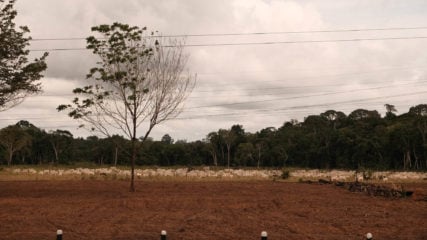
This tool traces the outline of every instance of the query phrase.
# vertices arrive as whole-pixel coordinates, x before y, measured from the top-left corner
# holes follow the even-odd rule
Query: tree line
[[[340,111],[330,110],[320,114],[307,116],[302,123],[295,120],[287,121],[280,128],[267,127],[254,133],[246,132],[242,125],[236,124],[227,129],[223,129],[207,134],[205,139],[189,142],[182,140],[175,141],[170,135],[166,134],[158,142],[148,138],[137,153],[136,165],[167,166],[211,166],[234,167],[294,167],[328,169],[366,169],[427,170],[427,104],[420,104],[410,108],[408,113],[397,115],[394,105],[385,104],[386,112],[384,118],[375,110],[357,109],[347,115]],[[59,129],[47,132],[22,119],[16,124],[0,129],[0,153],[2,164],[74,164],[80,162],[89,162],[101,165],[130,165],[132,144],[130,140],[118,135],[102,138],[92,136],[85,138],[75,137],[68,131]],[[137,141],[142,141],[143,136]]]
[[[159,141],[154,141],[148,137],[155,126],[179,115],[183,108],[183,103],[194,88],[196,77],[186,69],[188,55],[183,52],[183,39],[166,39],[141,27],[116,22],[92,27],[92,35],[86,38],[87,47],[100,60],[89,70],[85,84],[72,90],[75,97],[70,103],[58,105],[57,110],[67,112],[68,116],[81,122],[80,126],[106,137],[75,138],[66,130],[45,131],[24,120],[0,130],[0,153],[2,164],[40,164],[49,162],[55,164],[70,164],[77,161],[94,162],[100,164],[129,164],[131,171],[130,192],[135,191],[134,180],[134,165],[208,165],[232,167],[246,166],[257,167],[284,167],[289,166],[319,168],[343,168],[426,169],[426,106],[422,104],[411,108],[408,113],[398,116],[393,105],[386,104],[387,114],[383,119],[377,111],[358,109],[347,116],[342,112],[331,110],[321,114],[309,116],[301,123],[295,120],[285,123],[279,128],[268,127],[255,133],[246,133],[242,125],[236,124],[228,128],[209,133],[205,139],[193,142],[180,141],[174,142],[168,134]],[[17,12],[14,8],[15,0],[0,0],[0,113],[21,104],[28,96],[42,93],[41,79],[47,67],[46,60],[48,53],[29,61],[30,29],[26,26],[16,26],[15,19]],[[119,130],[123,136],[111,134],[110,129]]]

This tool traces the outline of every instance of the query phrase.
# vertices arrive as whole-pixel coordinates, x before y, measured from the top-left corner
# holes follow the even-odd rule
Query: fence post
[[[262,231],[261,234],[261,240],[267,240],[267,232],[266,231]]]
[[[371,233],[367,233],[366,235],[366,239],[368,240],[372,240],[373,239],[373,235]]]
[[[167,238],[167,232],[164,230],[162,230],[161,233],[161,238],[159,239],[163,240],[166,240]]]
[[[57,232],[56,240],[62,240],[63,231],[60,229],[58,229]]]

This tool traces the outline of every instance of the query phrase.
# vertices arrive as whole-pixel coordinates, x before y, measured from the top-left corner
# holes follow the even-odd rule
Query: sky
[[[165,133],[176,139],[192,141],[204,139],[209,132],[230,128],[233,124],[241,124],[247,132],[255,132],[267,127],[279,127],[292,119],[303,121],[307,116],[321,113],[331,109],[347,114],[360,108],[385,112],[384,104],[394,104],[399,114],[407,112],[411,106],[427,102],[427,23],[427,0],[355,0],[351,1],[331,0],[298,0],[294,1],[276,0],[92,0],[18,0],[16,6],[18,13],[16,20],[18,25],[28,25],[32,39],[49,39],[68,38],[68,40],[31,41],[31,58],[41,56],[42,52],[35,50],[49,50],[48,67],[41,82],[44,92],[37,96],[27,98],[25,102],[14,108],[0,113],[0,128],[24,119],[47,131],[59,129],[69,130],[74,136],[86,137],[94,134],[78,128],[80,123],[68,117],[65,112],[56,112],[57,105],[70,103],[73,98],[72,89],[84,85],[86,73],[95,65],[97,58],[89,50],[76,50],[58,51],[51,49],[85,48],[86,44],[84,38],[91,35],[90,28],[97,25],[118,22],[147,28],[165,35],[211,35],[207,36],[188,36],[185,40],[187,45],[205,45],[185,47],[184,51],[190,56],[186,67],[189,72],[197,75],[197,84],[185,103],[184,110],[177,118],[163,123],[155,127],[151,134],[154,139],[160,139]],[[146,129],[144,125],[138,130],[141,137]],[[235,44],[229,45],[211,46],[218,44]]]

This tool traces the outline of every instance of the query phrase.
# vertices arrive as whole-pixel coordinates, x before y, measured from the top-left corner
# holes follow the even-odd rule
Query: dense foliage
[[[263,167],[290,167],[358,169],[362,168],[383,169],[427,170],[427,104],[421,104],[411,108],[408,113],[396,115],[393,105],[386,105],[387,113],[383,118],[377,111],[358,109],[347,115],[341,112],[330,110],[318,115],[307,116],[303,122],[293,120],[285,123],[279,128],[267,127],[255,133],[245,132],[243,126],[239,125],[209,133],[205,139],[192,142],[181,140],[175,141],[167,134],[159,141],[147,140],[138,154],[136,164],[141,165],[171,166],[176,165],[198,166]],[[27,133],[26,137],[31,139],[26,146],[14,151],[12,164],[31,164],[50,163],[71,164],[81,161],[98,164],[129,165],[131,142],[118,135],[107,138],[99,138],[92,136],[85,139],[73,137],[69,132],[61,130],[46,132],[26,121],[21,121],[13,129]],[[5,143],[0,153],[2,163],[6,164],[9,155]],[[9,129],[11,127],[0,130],[0,134]]]

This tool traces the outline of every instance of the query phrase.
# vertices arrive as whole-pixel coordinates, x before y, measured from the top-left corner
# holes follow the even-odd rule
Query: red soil
[[[330,185],[314,185],[298,183],[270,182],[143,182],[136,182],[137,192],[128,193],[128,183],[121,181],[25,181],[19,182],[5,181],[0,183],[0,239],[55,239],[57,228],[64,231],[63,240],[90,239],[159,239],[160,231],[164,229],[168,232],[168,239],[199,239],[260,239],[260,233],[264,230],[268,232],[269,239],[363,239],[366,232],[371,232],[375,239],[427,239],[427,201],[416,201],[411,198],[393,200],[380,197],[370,197],[360,193],[352,193],[344,189]],[[427,184],[418,184],[416,188],[426,191]]]

